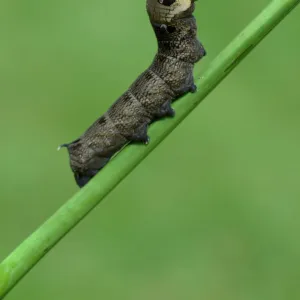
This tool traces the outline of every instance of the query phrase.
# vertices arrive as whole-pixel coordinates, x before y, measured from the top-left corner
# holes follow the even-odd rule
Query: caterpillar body
[[[147,0],[147,11],[158,42],[158,50],[152,63],[148,69],[142,73],[123,95],[110,107],[106,113],[93,123],[81,137],[71,143],[62,145],[62,147],[67,147],[70,158],[70,165],[78,186],[82,187],[106,165],[113,155],[130,142],[141,142],[146,144],[150,141],[146,131],[150,123],[161,118],[174,116],[174,111],[171,106],[172,101],[187,93],[196,91],[193,75],[194,64],[202,58],[206,53],[203,46],[197,38],[197,29],[196,20],[193,15],[195,7],[194,0]]]

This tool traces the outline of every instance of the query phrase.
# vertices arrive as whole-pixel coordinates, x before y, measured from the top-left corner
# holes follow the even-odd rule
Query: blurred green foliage
[[[130,300],[175,299],[237,300],[296,299],[300,298],[300,243],[299,239],[300,223],[299,147],[300,113],[299,59],[300,43],[299,39],[300,13],[299,7],[281,23],[240,66],[96,209],[30,272],[8,296],[8,300],[27,299],[59,300],[72,299],[126,299]],[[150,63],[156,50],[156,43],[145,10],[145,1],[127,1],[13,0],[0,3],[0,92],[1,106],[0,131],[1,137],[0,160],[1,169],[0,236],[0,261],[77,191],[68,163],[67,151],[55,152],[58,145],[76,138],[115,101]],[[197,1],[197,14],[199,37],[208,51],[208,56],[196,67],[196,75],[268,4],[267,0],[233,1]]]

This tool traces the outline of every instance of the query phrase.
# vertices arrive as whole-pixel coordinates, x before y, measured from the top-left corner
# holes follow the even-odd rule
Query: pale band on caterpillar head
[[[176,18],[186,11],[191,7],[195,0],[147,0],[147,11],[149,15],[151,22],[153,22],[161,24],[168,24],[172,22],[172,20]]]

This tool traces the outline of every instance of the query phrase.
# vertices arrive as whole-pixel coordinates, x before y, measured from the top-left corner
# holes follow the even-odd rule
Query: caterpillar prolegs
[[[70,165],[78,185],[82,187],[107,164],[110,158],[129,142],[136,142],[149,143],[147,132],[149,124],[160,118],[174,116],[174,111],[171,106],[172,101],[187,93],[196,91],[193,75],[194,64],[202,58],[206,53],[202,45],[197,38],[197,29],[196,20],[192,15],[195,8],[195,0],[147,0],[147,11],[158,42],[158,50],[152,63],[148,69],[142,73],[123,95],[113,104],[105,114],[93,123],[81,137],[69,144],[61,145],[67,147],[70,158]]]

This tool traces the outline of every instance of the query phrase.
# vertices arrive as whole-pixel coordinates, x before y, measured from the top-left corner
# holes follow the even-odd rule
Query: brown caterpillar
[[[161,118],[174,116],[174,111],[171,106],[172,101],[187,93],[196,91],[193,75],[194,64],[202,58],[206,53],[202,45],[197,39],[197,29],[196,20],[192,15],[195,8],[195,0],[147,0],[147,11],[158,42],[158,51],[150,67],[142,73],[123,95],[113,104],[105,114],[101,117],[79,138],[71,143],[60,146],[67,147],[70,157],[70,165],[78,185],[82,187],[105,166],[113,155],[130,142],[141,142],[146,144],[150,141],[146,131],[150,123]]]

